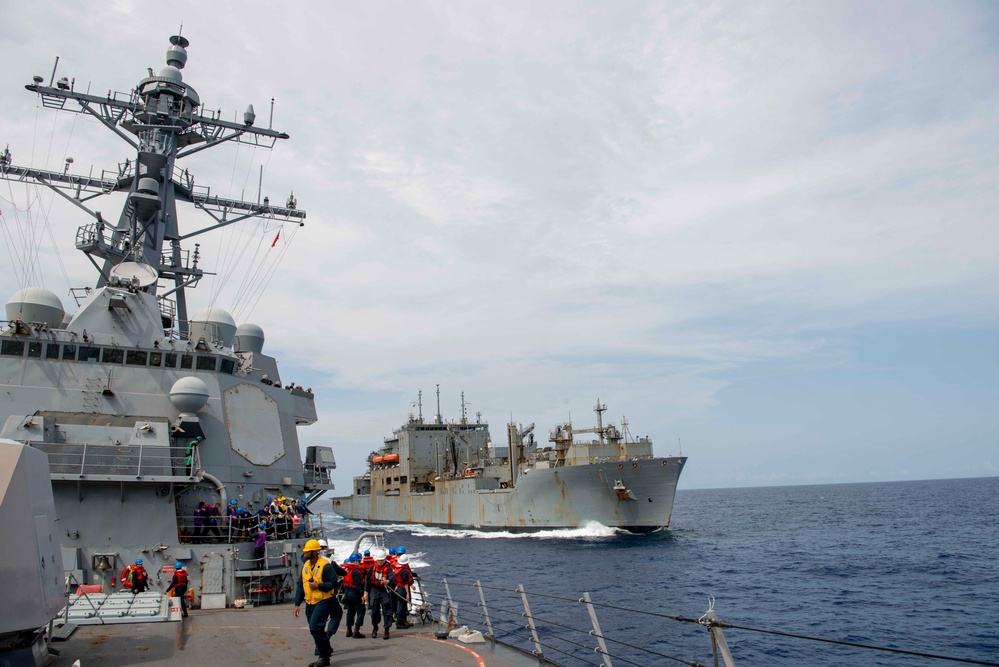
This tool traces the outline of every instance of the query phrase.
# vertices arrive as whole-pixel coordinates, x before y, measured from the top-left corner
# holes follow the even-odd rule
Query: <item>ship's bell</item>
[[[113,568],[109,561],[107,556],[105,555],[99,558],[98,562],[95,567],[95,569],[102,572]]]

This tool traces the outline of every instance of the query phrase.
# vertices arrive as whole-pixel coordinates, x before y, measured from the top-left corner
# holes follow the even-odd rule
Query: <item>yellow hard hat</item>
[[[318,551],[322,548],[318,541],[314,539],[310,539],[304,544],[303,548],[303,552]]]

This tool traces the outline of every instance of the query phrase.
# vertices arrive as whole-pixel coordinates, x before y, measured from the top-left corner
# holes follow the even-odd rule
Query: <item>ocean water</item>
[[[517,585],[525,588],[546,656],[567,666],[599,664],[586,607],[576,601],[588,591],[615,665],[677,664],[670,657],[712,664],[711,638],[702,627],[665,618],[668,614],[698,619],[708,608],[711,597],[719,619],[736,625],[999,663],[999,477],[976,479],[683,491],[677,492],[672,529],[648,535],[626,535],[596,524],[580,530],[516,535],[405,526],[383,526],[389,546],[405,544],[432,599],[439,602],[446,577],[462,624],[482,626],[476,581],[480,582],[497,637],[526,648],[531,645]],[[724,633],[737,665],[945,665],[951,662],[860,649],[729,628]],[[328,522],[329,534],[342,556],[364,526],[338,519]]]

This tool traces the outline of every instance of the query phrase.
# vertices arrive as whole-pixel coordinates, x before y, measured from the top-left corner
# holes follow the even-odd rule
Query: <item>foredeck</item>
[[[52,661],[52,667],[69,667],[78,659],[83,666],[121,667],[132,665],[255,665],[302,667],[316,660],[313,641],[307,629],[303,613],[295,620],[290,603],[242,610],[192,610],[184,622],[82,626],[66,641],[51,644],[62,653]],[[370,667],[385,665],[405,665],[409,667],[437,667],[441,665],[480,667],[537,667],[537,659],[489,642],[469,645],[435,639],[432,625],[392,631],[391,640],[371,639],[370,620],[366,620],[365,639],[347,639],[342,626],[332,641],[333,649],[332,664],[338,666],[356,665]]]

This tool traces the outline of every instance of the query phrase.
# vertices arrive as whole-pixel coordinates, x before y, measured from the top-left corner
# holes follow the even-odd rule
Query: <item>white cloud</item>
[[[886,5],[872,15],[864,5],[598,4],[578,3],[294,5],[277,14],[265,3],[203,6],[185,2],[158,9],[122,3],[37,3],[7,6],[0,32],[0,53],[10,65],[0,73],[0,116],[16,160],[58,169],[70,153],[76,171],[113,166],[129,152],[94,120],[41,110],[22,87],[34,73],[47,75],[58,52],[61,72],[96,91],[127,90],[151,67],[161,68],[169,34],[182,16],[191,45],[186,76],[210,108],[237,115],[252,101],[262,124],[275,97],[275,126],[293,135],[274,152],[210,150],[191,159],[191,171],[220,194],[254,199],[262,165],[265,193],[282,200],[292,189],[309,215],[303,229],[284,228],[278,248],[268,248],[277,228],[247,226],[201,242],[207,269],[233,272],[194,294],[193,305],[217,291],[219,304],[231,308],[254,253],[270,261],[281,248],[288,251],[251,316],[249,295],[242,298],[241,315],[262,325],[286,375],[311,376],[350,408],[318,398],[322,420],[303,437],[377,443],[402,418],[409,395],[438,383],[466,389],[494,422],[515,413],[540,424],[586,409],[598,394],[663,443],[672,440],[672,425],[711,413],[759,365],[822,369],[850,363],[853,330],[929,320],[966,328],[995,327],[999,233],[996,227],[997,53],[980,5]],[[73,286],[90,282],[92,269],[64,243],[62,253]],[[61,240],[81,222],[75,209],[56,206],[49,220]],[[46,285],[66,287],[43,238]],[[810,479],[807,465],[775,471],[781,480]],[[10,294],[18,284],[6,271],[0,289]]]

